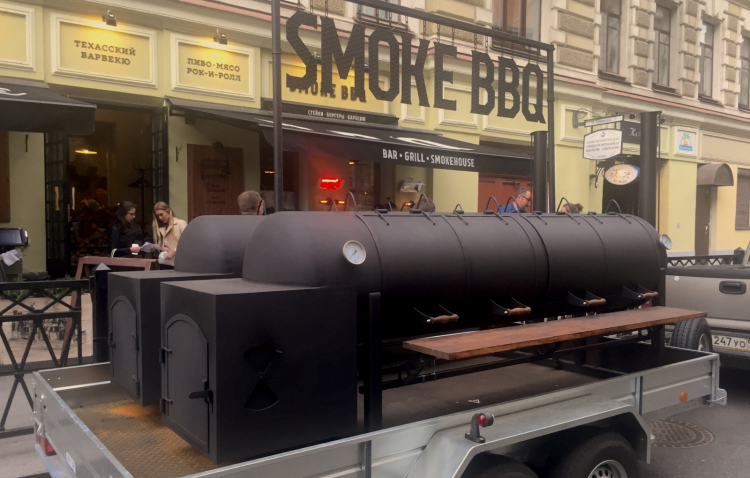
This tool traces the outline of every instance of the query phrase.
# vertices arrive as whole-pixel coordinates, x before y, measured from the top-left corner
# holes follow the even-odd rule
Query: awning
[[[7,131],[53,133],[60,133],[86,135],[94,133],[95,129],[95,105],[72,99],[53,93],[46,83],[7,79],[0,80],[0,131]]]
[[[351,161],[367,161],[392,163],[413,166],[525,176],[531,175],[531,163],[528,155],[450,139],[436,132],[376,124],[353,123],[344,121],[301,119],[301,115],[285,114],[283,118],[284,149],[314,155],[334,157]],[[260,128],[269,143],[273,142],[273,118],[268,111],[230,107],[225,107],[174,99],[169,99],[173,106],[183,111],[240,126],[238,122],[243,122],[255,129]],[[350,114],[357,114],[352,110],[340,110]]]
[[[733,174],[731,169],[726,163],[711,163],[698,166],[697,179],[697,186],[734,186]]]

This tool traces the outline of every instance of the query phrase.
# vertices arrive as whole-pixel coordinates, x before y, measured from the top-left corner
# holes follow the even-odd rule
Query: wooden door
[[[708,255],[709,251],[710,235],[710,210],[711,190],[711,186],[697,186],[696,197],[695,243],[695,251],[696,255]]]
[[[478,193],[478,211],[484,211],[485,209],[496,210],[498,206],[489,197],[494,197],[501,206],[505,206],[509,198],[514,195],[517,189],[522,187],[527,189],[533,193],[532,184],[528,178],[517,178],[480,174]]]
[[[244,185],[243,162],[243,149],[188,144],[188,220],[204,215],[234,215],[239,214],[237,202],[237,197],[243,190]]]

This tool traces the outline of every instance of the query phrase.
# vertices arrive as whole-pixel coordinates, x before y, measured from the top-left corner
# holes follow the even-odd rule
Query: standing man
[[[241,215],[264,215],[264,205],[260,194],[255,191],[249,190],[241,193],[238,197],[238,202],[239,210]]]
[[[510,213],[523,213],[527,212],[527,208],[531,203],[531,193],[528,189],[524,188],[519,188],[513,197],[514,199],[507,207],[505,212]]]

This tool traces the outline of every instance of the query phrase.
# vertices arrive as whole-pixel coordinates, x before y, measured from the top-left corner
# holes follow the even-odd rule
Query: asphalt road
[[[728,404],[724,407],[703,407],[669,418],[690,423],[705,428],[714,434],[716,440],[707,445],[689,448],[675,448],[653,447],[650,465],[641,464],[641,478],[713,478],[728,477],[737,478],[750,477],[750,371],[745,371],[722,368],[720,378],[720,386],[728,391]]]

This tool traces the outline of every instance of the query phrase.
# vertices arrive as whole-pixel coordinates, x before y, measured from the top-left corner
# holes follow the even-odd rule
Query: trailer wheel
[[[629,442],[623,438],[620,434],[612,432],[606,432],[594,436],[580,443],[561,459],[554,468],[549,478],[639,478],[638,462],[634,451]]]
[[[710,326],[705,318],[702,318],[679,322],[675,325],[670,342],[671,346],[682,348],[701,351],[712,352],[712,336]]]
[[[532,470],[522,463],[504,456],[484,453],[477,456],[473,459],[462,476],[462,478],[539,478]]]

